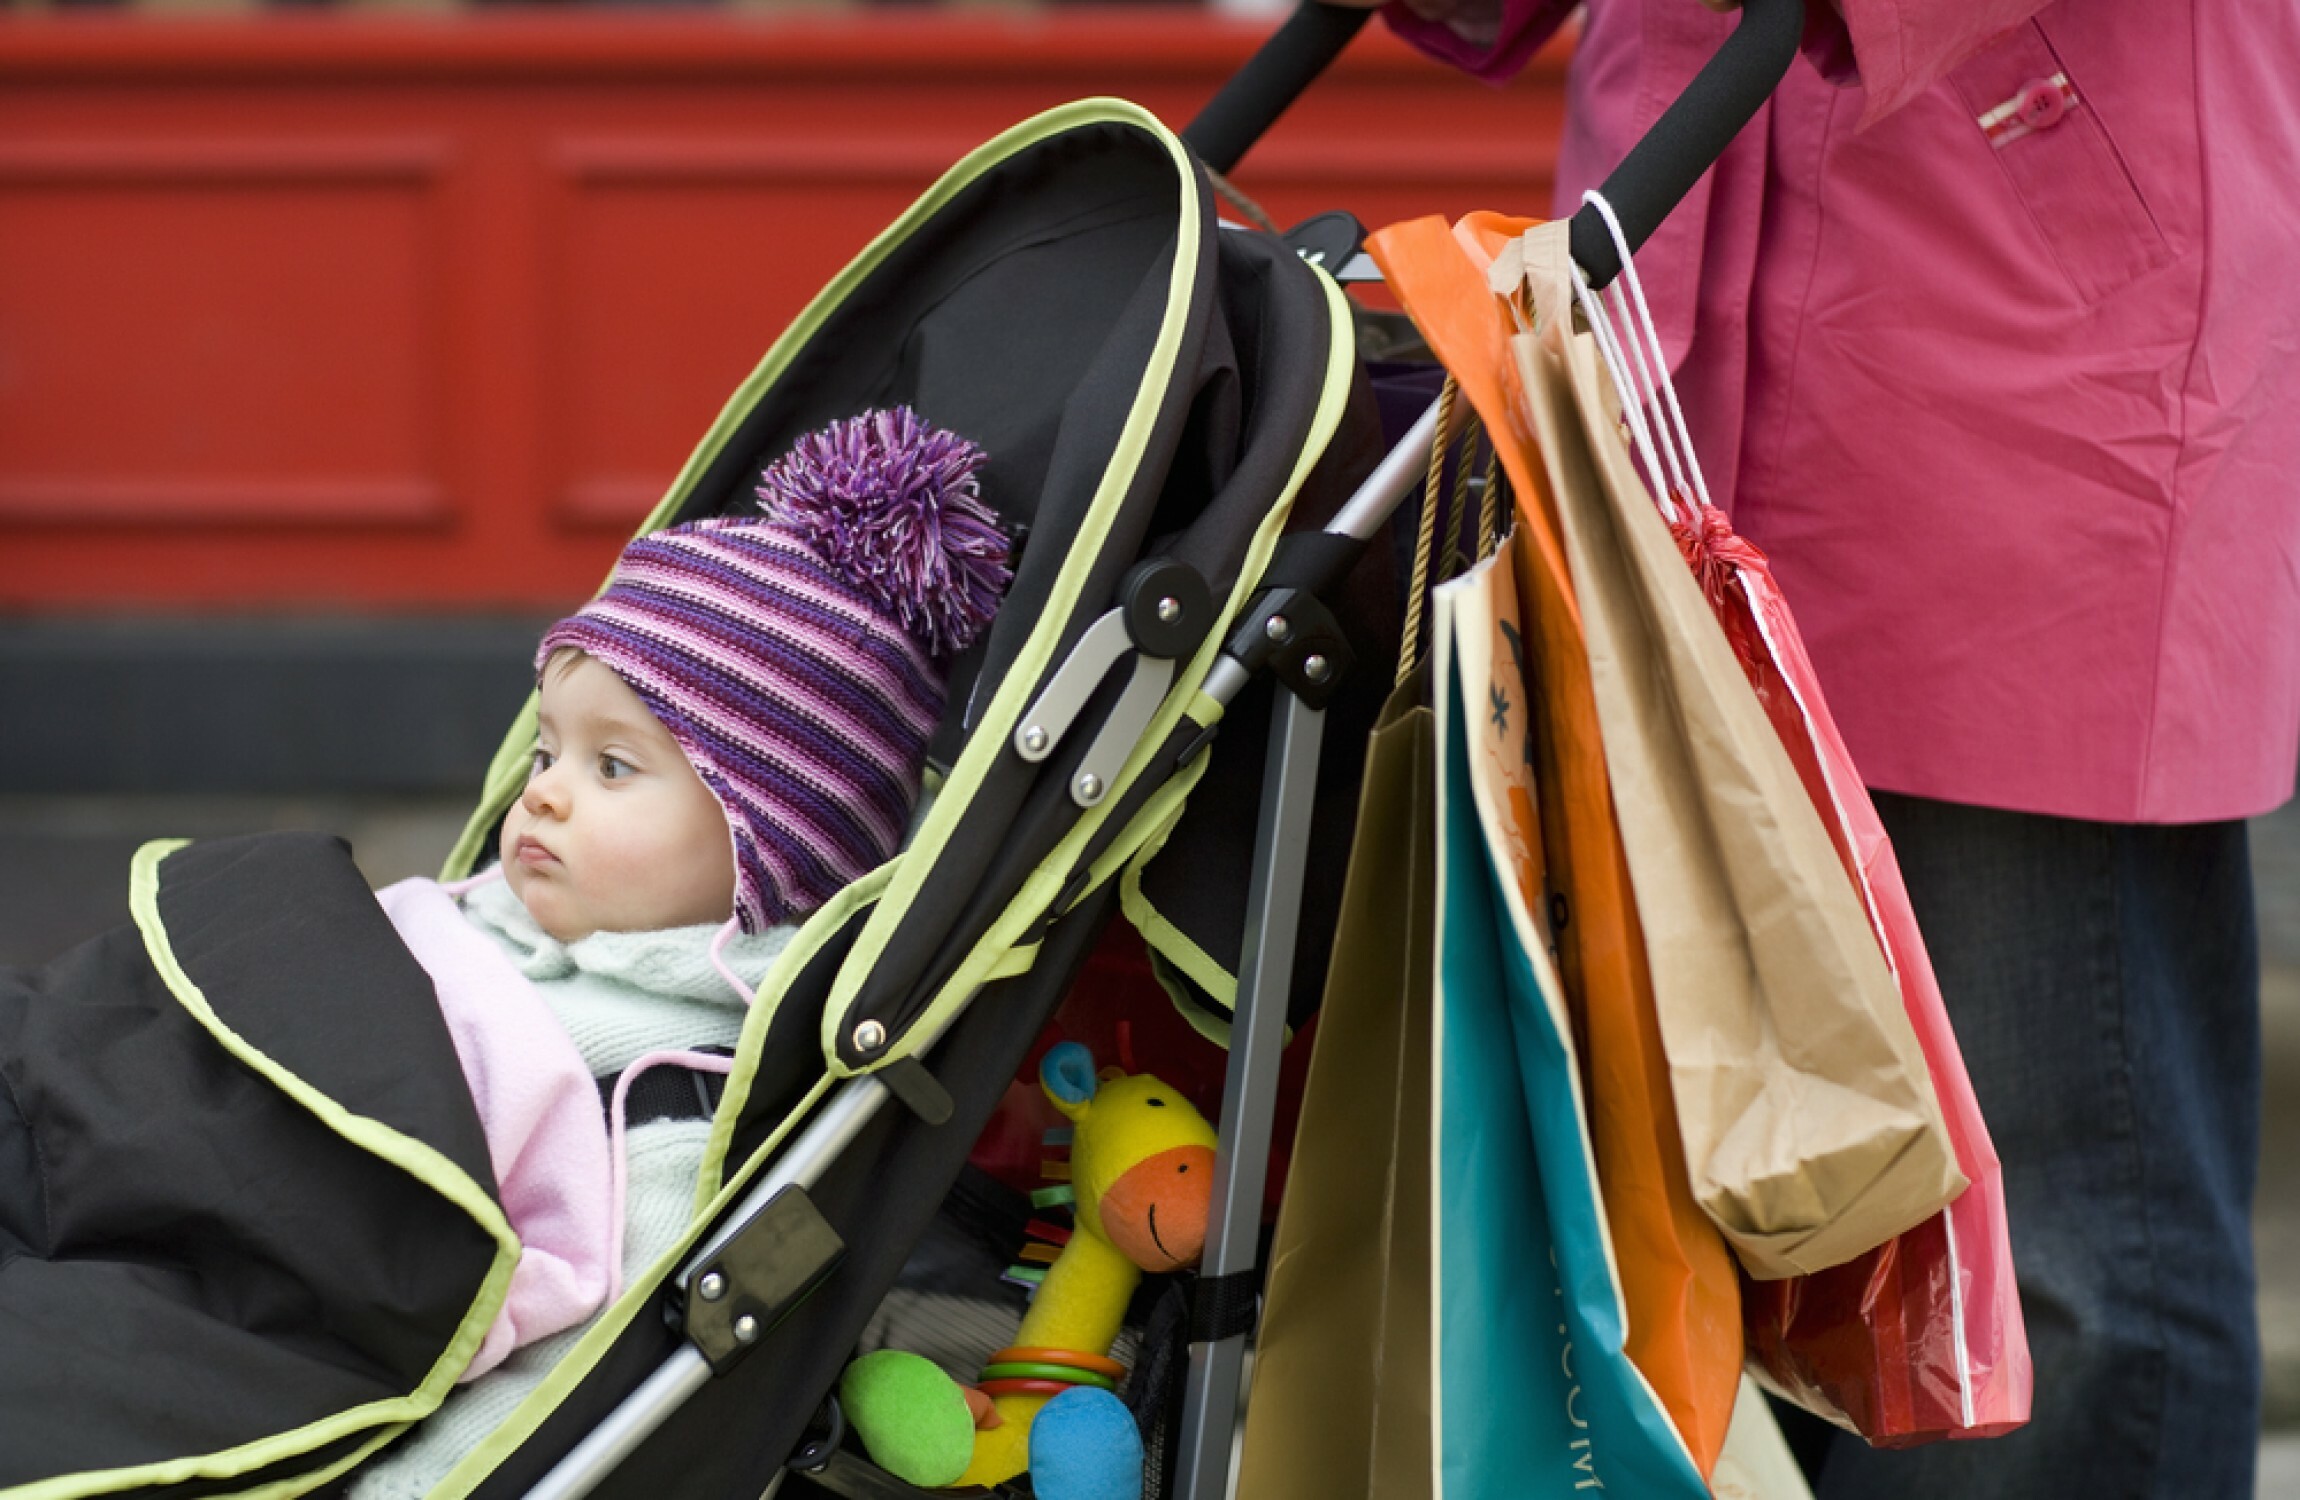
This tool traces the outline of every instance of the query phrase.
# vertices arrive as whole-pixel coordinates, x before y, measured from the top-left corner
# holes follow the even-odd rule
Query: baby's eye
[[[531,779],[549,769],[555,762],[554,753],[539,747],[532,751],[529,775]]]
[[[602,778],[610,781],[623,778],[633,773],[633,766],[612,754],[602,753],[599,758],[599,771]]]

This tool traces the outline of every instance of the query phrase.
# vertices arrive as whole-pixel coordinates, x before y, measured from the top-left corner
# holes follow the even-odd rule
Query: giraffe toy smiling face
[[[1163,1274],[1193,1264],[1202,1252],[1212,1197],[1215,1130],[1179,1091],[1150,1075],[1095,1075],[1089,1053],[1075,1043],[1064,1043],[1048,1053],[1040,1074],[1048,1095],[1077,1128],[1070,1156],[1080,1225],[1101,1236],[1143,1271]]]

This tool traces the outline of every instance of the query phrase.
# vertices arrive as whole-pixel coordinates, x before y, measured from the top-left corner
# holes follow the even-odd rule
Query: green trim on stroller
[[[1108,464],[1041,617],[973,729],[967,746],[903,859],[888,892],[862,932],[824,1007],[823,1046],[827,1064],[842,1076],[853,1072],[839,1058],[838,1039],[865,978],[928,877],[967,803],[1006,749],[1015,725],[1040,689],[1098,551],[1135,479],[1167,383],[1173,374],[1197,267],[1192,256],[1174,257],[1165,320],[1126,422],[1120,446]],[[1043,864],[1010,907],[1009,921],[992,929],[897,1044],[873,1063],[872,1068],[915,1052],[918,1037],[935,1035],[957,1002],[981,984],[999,951],[1058,896],[1077,834]],[[1195,170],[1181,141],[1144,109],[1118,100],[1090,100],[1048,112],[1018,128],[1015,149],[1092,119],[1135,123],[1155,137],[1173,159],[1180,182],[1189,183]],[[1094,826],[1118,800],[1146,758],[1138,751],[1103,802],[1086,814],[1081,826]],[[1199,203],[1187,190],[1181,194],[1180,243],[1190,244],[1200,231]],[[1030,916],[1019,924],[1010,920],[1015,907],[1030,907]]]

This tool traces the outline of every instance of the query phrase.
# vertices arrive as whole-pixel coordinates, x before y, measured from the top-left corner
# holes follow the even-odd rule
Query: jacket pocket
[[[2173,258],[2172,249],[2092,101],[2068,71],[2039,23],[2030,20],[1948,76],[2073,289],[2090,304]]]

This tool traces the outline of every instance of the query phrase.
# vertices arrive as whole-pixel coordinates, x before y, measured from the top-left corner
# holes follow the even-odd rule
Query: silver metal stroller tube
[[[1430,451],[1437,435],[1439,404],[1433,401],[1325,528],[1328,532],[1367,541],[1376,535],[1427,472]]]
[[[1223,1102],[1214,1194],[1202,1270],[1208,1286],[1251,1275],[1255,1267],[1287,1003],[1291,989],[1304,875],[1303,862],[1314,807],[1324,714],[1282,690],[1272,716]],[[1230,1490],[1233,1445],[1243,1405],[1244,1332],[1190,1344],[1174,1500],[1224,1500]],[[1327,532],[1371,543],[1426,475],[1441,408],[1433,401],[1328,524]],[[1244,667],[1225,654],[1210,672],[1204,690],[1226,706],[1250,678]]]
[[[709,1363],[693,1343],[684,1343],[528,1492],[528,1500],[577,1500],[587,1494],[713,1376]],[[740,1228],[787,1187],[811,1188],[892,1096],[885,1084],[868,1075],[849,1079],[730,1212],[721,1228],[690,1258],[677,1280],[683,1289],[699,1267],[711,1264]]]
[[[1303,858],[1314,807],[1325,714],[1286,692],[1274,710],[1265,769],[1265,791],[1258,824],[1215,1167],[1214,1194],[1201,1270],[1205,1286],[1255,1271],[1269,1151],[1305,872]],[[1232,1444],[1241,1402],[1245,1332],[1190,1344],[1175,1500],[1222,1500],[1227,1492]]]

